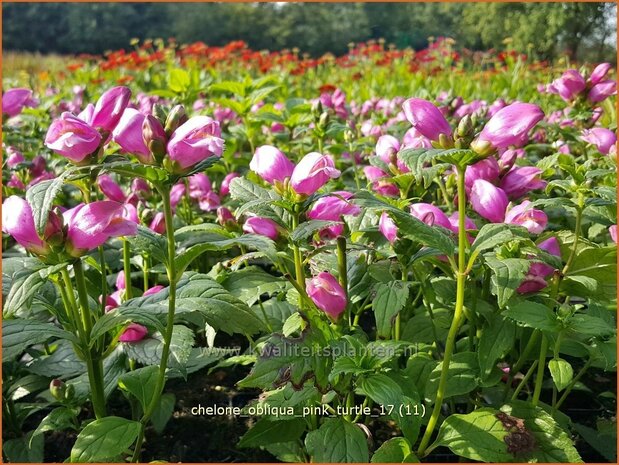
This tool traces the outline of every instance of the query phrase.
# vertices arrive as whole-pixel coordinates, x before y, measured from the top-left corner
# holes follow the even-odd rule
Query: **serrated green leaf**
[[[306,436],[305,443],[308,452],[311,457],[313,462],[332,463],[367,463],[369,460],[369,455],[367,441],[364,433],[355,425],[341,418],[329,418],[321,425],[319,429],[312,431]]]
[[[141,426],[139,422],[113,416],[96,420],[85,427],[78,436],[76,442],[71,451],[71,462],[76,463],[99,462],[105,462],[118,456],[125,452],[133,443],[137,439]]]
[[[573,377],[573,370],[571,364],[565,360],[560,358],[552,359],[548,362],[548,367],[552,377],[554,383],[556,387],[559,392],[566,388],[570,383]]]

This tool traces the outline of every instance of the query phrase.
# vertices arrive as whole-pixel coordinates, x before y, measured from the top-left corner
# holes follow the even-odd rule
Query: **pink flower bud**
[[[183,181],[180,181],[172,187],[170,194],[170,202],[173,209],[177,206],[186,194],[187,190],[185,185]]]
[[[12,173],[10,180],[8,181],[6,185],[7,187],[19,190],[23,190],[27,189],[25,185],[17,175],[16,173]]]
[[[530,233],[539,234],[544,231],[548,223],[548,219],[546,215],[543,211],[532,208],[530,201],[525,201],[520,204],[510,209],[505,216],[505,223],[522,226],[526,228]]]
[[[41,175],[45,172],[47,164],[45,159],[42,155],[37,155],[32,161],[31,167],[30,169],[30,173],[32,177],[37,177]]]
[[[148,164],[152,163],[153,158],[143,139],[143,125],[145,120],[145,116],[137,110],[132,108],[127,108],[122,115],[118,123],[112,133],[113,140],[126,152],[135,155],[142,162]]]
[[[517,289],[518,293],[523,294],[537,292],[547,286],[545,279],[554,272],[554,268],[544,263],[535,262],[531,264],[526,277]],[[561,256],[560,248],[556,237],[552,237],[538,244],[538,248],[560,258]]]
[[[470,201],[474,210],[482,217],[494,223],[502,223],[505,216],[505,211],[509,201],[504,191],[485,180],[479,179],[472,184],[470,197]]]
[[[408,121],[424,136],[433,141],[438,141],[441,134],[448,137],[452,135],[451,127],[439,109],[429,101],[418,98],[412,98],[405,101],[403,105],[403,110]]]
[[[598,83],[593,86],[588,95],[588,100],[594,103],[600,102],[604,100],[612,95],[616,94],[616,81],[610,80],[606,80]]]
[[[25,162],[25,159],[22,153],[17,150],[13,147],[8,147],[6,150],[7,155],[6,162],[8,168],[13,169],[18,165]]]
[[[389,215],[385,212],[383,212],[379,220],[379,230],[388,241],[392,244],[397,239],[397,235],[398,229],[397,227]]]
[[[89,125],[91,125],[92,119],[93,119],[94,111],[95,108],[93,104],[89,103],[77,116],[77,118],[83,121]]]
[[[224,207],[218,207],[217,210],[217,223],[225,227],[230,224],[235,224],[236,220],[233,214],[228,208]]]
[[[457,235],[459,231],[459,215],[458,211],[456,211],[450,215],[448,219],[451,225],[450,229]],[[465,229],[468,231],[473,230],[477,230],[477,226],[469,217],[465,216]]]
[[[589,82],[592,85],[599,83],[606,75],[611,68],[611,63],[602,63],[597,65],[590,75]]]
[[[416,218],[431,226],[440,226],[451,231],[451,223],[443,211],[433,205],[426,203],[418,203],[410,205],[411,215]]]
[[[279,226],[273,221],[267,218],[257,217],[249,217],[243,225],[243,231],[250,234],[255,234],[264,236],[269,238],[273,240],[276,240],[279,234]]]
[[[117,275],[117,277],[115,281],[115,285],[118,290],[122,290],[126,289],[125,275],[124,270],[121,270]]]
[[[98,131],[70,113],[64,112],[59,119],[54,120],[50,126],[46,135],[45,144],[48,148],[60,154],[75,163],[80,163],[89,155],[96,151],[102,139]]]
[[[369,165],[371,166],[366,166],[362,169],[368,181],[373,182],[385,177],[388,175],[383,170],[375,166]]]
[[[542,111],[537,105],[526,103],[514,103],[499,110],[487,123],[477,139],[476,144],[482,144],[487,143],[497,149],[506,148],[511,145],[520,146],[524,144],[528,139],[528,133],[537,123],[543,119],[544,115]]]
[[[221,157],[224,147],[224,141],[221,137],[221,130],[218,122],[206,116],[195,116],[188,120],[173,132],[167,145],[167,149],[170,160],[182,171],[187,169],[211,157]]]
[[[6,91],[2,96],[2,113],[10,117],[16,116],[22,112],[24,107],[35,107],[38,102],[32,98],[32,92],[30,89],[20,88],[14,88]]]
[[[617,139],[616,134],[611,130],[604,128],[594,128],[592,129],[584,130],[581,137],[585,141],[596,146],[600,153],[606,155],[610,152],[612,147],[616,145]]]
[[[380,195],[388,197],[400,197],[400,191],[398,187],[393,183],[381,180],[375,181],[372,185],[372,190]]]
[[[357,216],[361,211],[360,207],[348,201],[353,195],[351,192],[343,191],[338,191],[330,195],[321,197],[316,201],[308,212],[307,217],[311,219],[333,221],[340,220],[342,216]]]
[[[34,223],[33,214],[30,206],[27,201],[14,195],[7,198],[4,202],[2,208],[2,231],[10,235],[21,245],[27,250],[37,255],[45,255],[49,252],[49,248],[38,235]]]
[[[551,83],[548,90],[552,93],[558,94],[563,100],[568,101],[572,100],[581,92],[585,89],[586,85],[584,77],[575,69],[570,69],[565,71],[562,76]]]
[[[499,165],[494,157],[488,157],[466,168],[465,177],[465,184],[469,189],[477,179],[482,179],[493,183],[499,177],[500,171]]]
[[[125,329],[118,339],[120,342],[129,343],[134,343],[140,341],[146,337],[148,330],[146,327],[136,323],[130,323]]]
[[[113,131],[128,105],[131,95],[130,88],[119,86],[110,89],[103,94],[97,102],[93,113],[91,125],[96,128],[100,128],[106,131]]]
[[[321,272],[306,283],[306,291],[309,296],[317,307],[325,312],[331,319],[336,320],[344,311],[347,305],[347,298],[344,290],[333,275],[327,272]]]
[[[119,185],[108,175],[103,174],[99,176],[97,180],[98,187],[105,196],[110,200],[121,203],[124,203],[126,199],[126,196]]]
[[[283,182],[286,178],[290,178],[295,168],[294,164],[287,158],[285,154],[275,147],[270,145],[264,145],[257,148],[249,165],[250,169],[258,174],[262,179],[271,184],[276,181]]]
[[[387,164],[391,163],[395,164],[396,156],[400,148],[400,143],[394,136],[388,135],[381,135],[376,144],[376,154],[381,160]]]
[[[124,204],[112,201],[99,201],[88,204],[81,204],[63,213],[64,222],[67,226],[67,250],[73,257],[79,257],[102,244],[112,237],[131,236],[137,234],[137,224],[124,218]]]
[[[225,197],[229,194],[229,190],[230,182],[235,178],[239,177],[239,174],[235,172],[230,172],[232,173],[227,174],[223,180],[220,187],[219,193],[221,197]]]
[[[511,198],[518,198],[523,196],[533,190],[542,189],[548,184],[540,178],[542,171],[541,169],[531,166],[527,166],[525,167],[514,167],[501,179],[500,188]]]
[[[188,178],[189,197],[194,199],[198,199],[211,190],[211,181],[205,173],[198,173],[193,175]]]
[[[317,152],[311,152],[301,159],[301,160],[296,166],[291,176],[291,184],[293,189],[299,194],[311,195],[319,189],[331,179],[339,177],[341,173],[336,169],[332,158],[327,155],[323,155]]]
[[[412,127],[404,134],[402,144],[402,148],[410,149],[419,148],[432,148],[431,140],[424,136],[414,127]]]
[[[143,294],[143,296],[147,296],[156,294],[165,288],[161,285],[156,285],[146,290]]]
[[[611,225],[609,228],[609,233],[613,242],[616,244],[617,244],[617,225]]]
[[[131,192],[137,195],[141,198],[148,198],[151,194],[151,189],[147,182],[140,178],[135,178],[131,183]]]
[[[165,220],[165,216],[163,212],[157,212],[153,218],[149,226],[150,229],[155,232],[159,234],[164,234],[166,230]]]
[[[213,191],[207,192],[198,199],[200,209],[203,211],[212,211],[217,209],[221,204],[219,196]]]

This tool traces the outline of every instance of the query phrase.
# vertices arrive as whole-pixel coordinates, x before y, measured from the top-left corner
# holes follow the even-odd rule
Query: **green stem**
[[[131,266],[130,262],[131,256],[131,252],[129,243],[127,239],[122,239],[123,249],[123,265],[125,284],[125,290],[124,297],[126,301],[132,298],[131,273]]]
[[[149,288],[149,277],[150,259],[147,255],[143,255],[142,266],[143,264],[143,270],[142,268],[143,276],[143,291],[146,292]]]
[[[465,226],[466,196],[464,178],[464,169],[457,166],[458,182],[458,206],[459,220],[458,243],[458,269],[456,272],[457,280],[456,299],[454,315],[448,334],[444,355],[436,398],[432,413],[418,450],[418,456],[423,457],[431,439],[433,431],[439,418],[447,384],[450,360],[454,349],[457,335],[462,321],[464,304],[464,295],[466,279],[466,256],[467,240]]]
[[[578,242],[580,238],[580,236],[582,221],[583,205],[584,199],[582,194],[579,194],[578,204],[576,218],[574,243],[573,243],[571,251],[565,266],[562,271],[562,275],[567,274],[574,260],[576,255]]]
[[[140,422],[141,426],[132,459],[133,462],[138,462],[140,458],[141,449],[144,438],[144,430],[146,425],[156,408],[158,407],[165,383],[165,376],[167,367],[174,324],[177,280],[175,263],[176,249],[174,234],[173,215],[170,200],[170,189],[168,186],[159,189],[163,202],[167,242],[167,255],[168,261],[167,270],[167,274],[169,282],[169,292],[167,322],[164,335],[162,354],[160,364],[160,368],[154,391],[153,398],[146,408]]]
[[[101,315],[105,314],[105,309],[107,296],[108,292],[107,281],[106,273],[107,273],[105,260],[104,249],[102,245],[98,247],[99,262],[101,273],[101,298],[100,313]]]
[[[581,369],[566,388],[562,395],[553,407],[552,410],[553,415],[560,407],[576,384],[589,368],[593,360],[589,359]]]
[[[512,401],[516,400],[518,395],[522,389],[526,384],[534,372],[536,366],[538,365],[539,361],[535,360],[515,390],[511,398]]]
[[[543,380],[546,364],[546,357],[548,349],[548,340],[546,336],[542,334],[542,340],[538,362],[538,369],[535,382],[535,386],[533,395],[532,404],[534,406],[538,406]]]
[[[95,415],[97,419],[107,416],[105,403],[104,382],[102,362],[97,353],[96,344],[92,344],[92,348],[88,350],[90,343],[90,335],[92,328],[92,318],[90,310],[82,261],[78,260],[73,265],[78,296],[80,305],[83,334],[83,347],[91,391],[91,398]],[[72,292],[72,286],[68,291],[69,296]],[[68,278],[68,271],[66,275]]]
[[[338,236],[336,242],[337,240],[337,258],[338,266],[339,282],[346,295],[347,299],[347,305],[344,314],[344,321],[348,322],[349,328],[352,324],[351,319],[350,305],[348,302],[348,291],[347,268],[346,245],[346,238],[342,236]]]
[[[293,244],[293,250],[295,269],[295,276],[297,284],[300,288],[305,289],[305,280],[304,273],[302,256],[299,247],[295,244]],[[293,232],[298,226],[299,222],[299,215],[297,211],[297,207],[295,205],[295,211],[292,217],[293,225],[292,223],[292,228]],[[303,304],[303,300],[300,294],[299,301],[299,305],[302,309]]]

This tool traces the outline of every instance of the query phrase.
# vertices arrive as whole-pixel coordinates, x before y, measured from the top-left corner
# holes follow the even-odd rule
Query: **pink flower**
[[[581,92],[585,89],[586,85],[584,77],[575,69],[566,70],[561,77],[552,82],[548,89],[551,93],[558,94],[564,101],[571,101]]]
[[[131,95],[130,88],[119,86],[110,89],[103,94],[97,102],[92,116],[91,125],[96,128],[100,128],[106,131],[113,131],[128,105]]]
[[[108,199],[116,202],[123,203],[126,201],[126,196],[119,185],[108,175],[99,175],[97,182],[98,186],[101,191]]]
[[[249,217],[243,225],[243,231],[247,233],[261,235],[269,238],[273,240],[276,240],[279,234],[279,226],[273,221],[267,218],[257,217]]]
[[[166,230],[165,220],[165,216],[163,212],[157,212],[153,218],[149,226],[150,229],[155,232],[159,234],[164,234]]]
[[[75,163],[80,163],[89,155],[96,151],[102,139],[98,131],[70,113],[64,112],[59,119],[53,121],[48,130],[45,140],[45,145],[52,150],[62,155]]]
[[[383,212],[379,220],[379,230],[388,241],[392,244],[397,239],[397,235],[398,229],[397,227],[389,215],[385,212]]]
[[[518,198],[523,196],[533,190],[542,189],[546,186],[546,182],[541,179],[542,170],[538,168],[530,166],[518,167],[513,168],[501,179],[500,188],[511,198]]]
[[[121,203],[112,201],[99,201],[88,204],[81,204],[63,213],[64,222],[67,227],[67,238],[66,247],[69,254],[75,257],[81,256],[102,244],[112,237],[131,236],[137,234],[137,224],[125,218],[123,214],[125,206]]]
[[[592,86],[600,82],[606,75],[611,68],[611,63],[602,63],[597,65],[590,75],[589,82]]]
[[[448,219],[451,225],[450,229],[457,235],[459,231],[459,215],[458,211],[456,211],[450,215]],[[473,230],[477,230],[477,226],[470,218],[465,216],[465,229],[468,231]]]
[[[488,145],[497,149],[502,149],[511,146],[522,146],[528,139],[528,133],[537,123],[543,119],[544,115],[542,111],[537,105],[526,103],[514,103],[501,109],[487,122],[479,136],[472,146],[474,148]]]
[[[140,341],[146,337],[148,330],[146,327],[136,323],[131,323],[125,328],[123,332],[120,336],[118,340],[125,343],[134,343]]]
[[[232,173],[227,174],[223,180],[220,187],[219,193],[221,197],[225,197],[229,194],[229,190],[230,182],[235,178],[239,177],[239,174],[235,172],[230,172]]]
[[[609,228],[609,233],[614,243],[617,244],[617,225],[611,225]]]
[[[589,92],[588,97],[589,101],[595,103],[600,102],[613,95],[616,93],[616,81],[610,80],[606,80],[598,83],[593,86]]]
[[[412,127],[404,134],[402,144],[402,148],[410,149],[419,148],[432,148],[431,142],[428,138],[424,136],[414,127]]]
[[[525,201],[520,204],[510,209],[505,216],[505,223],[522,226],[526,228],[530,233],[539,234],[546,228],[548,220],[547,216],[543,211],[532,208],[530,201]]]
[[[217,223],[225,227],[229,224],[235,224],[236,220],[233,214],[228,208],[224,207],[218,207],[217,210]]]
[[[363,171],[368,181],[373,182],[378,180],[387,176],[387,172],[386,174],[382,169],[375,166],[369,165],[371,166],[364,166]]]
[[[473,209],[482,217],[494,223],[498,223],[503,222],[506,208],[509,202],[507,196],[503,190],[484,180],[479,179],[473,182],[471,190],[470,199]]]
[[[6,151],[7,155],[6,162],[8,168],[13,169],[18,165],[25,162],[25,159],[22,153],[17,150],[13,147],[7,147]]]
[[[500,172],[500,168],[495,158],[493,157],[488,157],[466,168],[465,177],[465,184],[469,189],[477,179],[481,179],[492,182],[498,179]]]
[[[310,195],[314,193],[331,179],[339,177],[341,173],[335,167],[333,160],[330,156],[321,154],[317,152],[311,152],[301,159],[294,169],[291,176],[291,187],[299,194]]]
[[[344,290],[333,275],[327,272],[321,272],[306,283],[306,291],[309,296],[317,307],[325,312],[331,319],[336,320],[344,311],[347,305],[347,298]]]
[[[24,107],[35,107],[38,102],[32,98],[32,92],[30,89],[20,88],[14,88],[6,91],[2,96],[2,113],[10,117],[14,117],[21,113]]]
[[[213,191],[210,191],[203,194],[198,200],[199,206],[202,211],[212,211],[217,209],[221,204],[219,196]]]
[[[396,156],[400,148],[400,143],[394,136],[388,135],[381,135],[376,144],[376,154],[381,160],[387,164],[391,163],[395,164]]]
[[[146,290],[143,294],[143,296],[147,296],[156,294],[165,288],[161,285],[156,285]]]
[[[336,191],[331,195],[320,197],[313,205],[307,214],[307,218],[331,221],[340,220],[342,216],[357,216],[361,211],[360,207],[347,201],[354,195],[350,192],[344,191]]]
[[[433,205],[426,203],[418,203],[410,205],[411,215],[423,222],[431,226],[439,226],[450,230],[452,226],[449,220],[443,211]]]
[[[30,206],[27,201],[14,195],[7,198],[4,202],[2,208],[2,231],[10,235],[21,245],[27,250],[37,255],[46,255],[49,251],[49,247],[38,235],[34,223],[33,214]]]
[[[452,132],[451,127],[439,109],[429,101],[417,98],[412,98],[405,101],[403,105],[404,112],[407,119],[418,132],[432,141],[438,141],[440,135],[451,136]]]
[[[173,186],[170,193],[170,202],[173,209],[177,206],[186,194],[187,189],[183,181],[180,181]]]
[[[89,103],[77,116],[77,118],[83,121],[89,125],[91,125],[92,120],[94,113],[94,108],[95,108],[93,104]]]
[[[206,193],[211,191],[211,183],[209,177],[204,173],[198,173],[193,175],[188,178],[189,194],[190,198],[197,199],[201,197]]]
[[[133,154],[143,163],[148,164],[152,163],[153,158],[143,139],[143,125],[145,121],[145,116],[137,110],[132,108],[127,108],[122,115],[118,123],[112,133],[112,139],[127,153]]]
[[[527,275],[521,284],[517,289],[518,293],[523,294],[537,292],[547,286],[545,278],[552,274],[554,272],[554,268],[544,263],[535,262],[530,265]],[[538,244],[538,248],[547,252],[560,258],[561,256],[560,248],[557,239],[552,237]]]
[[[285,179],[291,177],[295,167],[293,163],[287,158],[285,154],[275,147],[270,145],[264,145],[257,148],[249,165],[250,169],[258,174],[262,179],[273,185],[277,181],[283,183]]]
[[[616,134],[611,130],[604,128],[591,128],[593,129],[584,130],[581,137],[585,141],[596,146],[600,153],[607,155],[611,150],[612,147],[616,145],[617,139]]]
[[[195,116],[188,120],[174,131],[169,140],[167,147],[169,157],[180,170],[185,170],[211,157],[220,157],[224,148],[224,141],[221,137],[221,130],[218,122],[206,116]]]
[[[400,191],[398,187],[394,184],[387,181],[379,180],[372,183],[372,190],[380,195],[388,197],[399,197]]]

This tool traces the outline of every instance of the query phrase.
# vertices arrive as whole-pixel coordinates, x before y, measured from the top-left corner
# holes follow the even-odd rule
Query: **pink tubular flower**
[[[325,196],[318,199],[313,205],[307,214],[307,217],[311,219],[328,220],[340,220],[341,217],[349,215],[354,216],[358,215],[361,211],[360,207],[351,203],[348,200],[354,195],[350,192],[344,191],[336,191],[331,195]]]
[[[440,226],[446,229],[451,229],[451,224],[448,218],[443,211],[433,205],[426,203],[418,203],[410,205],[410,211],[412,216],[431,226]]]
[[[398,229],[394,222],[389,215],[385,212],[383,212],[379,220],[379,230],[387,240],[391,243],[396,242]]]
[[[402,144],[402,148],[410,149],[419,148],[432,148],[431,142],[428,138],[424,136],[414,127],[412,127],[404,133]]]
[[[250,234],[262,235],[271,239],[276,240],[279,234],[279,226],[273,221],[267,218],[257,217],[249,217],[243,225],[243,231]]]
[[[45,141],[45,145],[52,150],[60,154],[75,163],[80,163],[89,155],[96,151],[102,139],[98,131],[89,125],[68,112],[64,112],[59,119],[54,120],[50,126],[46,135]]]
[[[30,89],[20,88],[14,88],[6,91],[2,96],[2,113],[10,117],[16,116],[22,112],[24,107],[36,107],[37,101],[32,98],[32,92]]]
[[[362,169],[368,181],[373,182],[378,180],[387,176],[387,173],[386,173],[380,168],[373,166],[369,165],[371,166],[366,166]]]
[[[321,272],[306,283],[306,291],[309,296],[317,307],[325,312],[331,319],[336,320],[344,311],[347,305],[347,298],[344,290],[333,275],[327,272]]]
[[[500,188],[511,198],[518,198],[523,196],[533,190],[542,189],[546,186],[546,182],[541,179],[542,170],[538,168],[530,166],[518,167],[513,168],[501,179]]]
[[[146,327],[136,323],[131,323],[125,328],[123,332],[120,336],[118,340],[124,343],[133,343],[138,342],[145,338],[149,330]]]
[[[604,128],[591,128],[593,129],[584,130],[581,137],[585,141],[596,146],[600,153],[606,155],[610,152],[612,147],[616,145],[617,139],[616,134],[611,130]]]
[[[376,153],[379,158],[384,162],[388,164],[391,163],[395,163],[396,156],[400,148],[400,143],[394,136],[388,135],[381,135],[376,144]]]
[[[317,152],[311,152],[304,157],[295,167],[291,176],[291,187],[299,194],[310,195],[314,193],[331,179],[339,177],[341,173],[335,167],[333,160],[330,156],[321,154]]]
[[[137,234],[137,223],[124,218],[124,205],[118,202],[110,201],[98,201],[87,204],[81,204],[63,213],[64,222],[67,227],[67,236],[66,247],[69,254],[75,257],[81,256],[102,244],[112,237],[131,236]]]
[[[153,218],[149,226],[150,229],[155,232],[159,234],[164,234],[166,230],[165,220],[165,216],[163,212],[157,212]]]
[[[130,88],[119,86],[110,89],[101,95],[95,106],[91,122],[92,127],[100,128],[106,131],[113,131],[128,105],[131,95]]]
[[[514,103],[497,111],[493,117],[487,122],[476,141],[473,142],[476,147],[490,146],[500,150],[509,146],[521,146],[527,141],[529,132],[537,123],[543,119],[544,115],[542,111],[537,105],[526,103]]]
[[[7,147],[6,151],[7,155],[6,162],[8,168],[13,169],[18,165],[25,162],[25,159],[22,153],[17,150],[13,147]]]
[[[518,293],[523,294],[537,292],[547,286],[545,278],[552,274],[554,272],[554,268],[544,263],[535,262],[530,265],[527,275],[523,281],[517,289]],[[552,237],[538,244],[538,248],[560,258],[561,254],[559,244],[555,237]]]
[[[393,183],[383,180],[379,180],[372,183],[372,190],[380,195],[388,197],[399,197],[400,191],[398,187]]]
[[[143,294],[143,296],[147,296],[156,294],[165,288],[161,285],[156,285],[146,290]]]
[[[208,191],[198,199],[199,206],[202,211],[212,211],[217,209],[221,204],[219,196],[213,191]]]
[[[595,103],[600,102],[613,95],[616,93],[616,81],[610,80],[606,80],[598,83],[593,86],[589,92],[588,97],[589,101]]]
[[[211,118],[206,116],[195,116],[188,120],[174,131],[169,140],[167,147],[169,157],[180,170],[185,170],[211,157],[220,157],[224,148],[224,141],[221,137],[221,131],[219,123]]]
[[[97,184],[102,193],[110,200],[121,203],[124,203],[126,200],[126,196],[119,185],[108,175],[103,174],[99,176],[97,180]]]
[[[500,171],[499,165],[494,157],[488,157],[466,168],[465,177],[465,184],[469,189],[477,179],[482,179],[491,182],[495,181],[499,177]]]
[[[617,225],[611,225],[609,228],[609,233],[613,242],[616,244],[617,244]]]
[[[139,158],[141,162],[149,164],[152,163],[152,156],[143,139],[143,124],[145,120],[145,116],[137,110],[132,108],[127,108],[123,113],[112,133],[113,140],[126,152],[134,155]]]
[[[589,79],[589,83],[592,85],[599,83],[606,75],[611,68],[611,63],[601,63],[596,66],[592,72]]]
[[[209,177],[204,173],[198,173],[193,175],[188,178],[189,194],[190,198],[198,199],[211,190],[211,183]]]
[[[546,228],[548,219],[545,213],[541,210],[535,209],[530,206],[531,202],[529,201],[525,201],[520,204],[511,208],[505,215],[505,223],[522,226],[526,228],[530,233],[539,234]]]
[[[405,101],[403,105],[404,112],[407,119],[418,132],[432,141],[437,141],[440,135],[451,136],[452,132],[451,127],[439,109],[429,101],[418,98],[412,98]]]
[[[224,207],[218,207],[217,210],[217,223],[223,226],[232,225],[236,223],[236,219],[232,213],[228,208]]]
[[[7,198],[4,202],[2,208],[2,231],[10,235],[21,245],[27,250],[37,255],[46,255],[49,251],[49,247],[38,235],[34,223],[33,214],[30,206],[27,201],[14,195]]]
[[[219,193],[221,197],[224,197],[228,195],[230,191],[229,190],[230,182],[235,178],[239,177],[239,174],[235,172],[230,172],[232,173],[227,174],[223,180],[220,187]]]
[[[566,70],[561,77],[552,82],[548,89],[551,93],[558,94],[564,101],[571,101],[581,92],[585,89],[586,85],[584,77],[575,69]]]
[[[170,193],[170,200],[172,208],[175,209],[180,202],[186,194],[187,189],[183,181],[180,181],[173,186]]]
[[[506,208],[509,202],[507,196],[503,190],[484,180],[479,179],[473,182],[471,189],[470,200],[473,208],[480,216],[494,223],[498,223],[503,222]]]
[[[294,164],[287,158],[285,154],[275,147],[270,145],[264,145],[257,148],[250,163],[249,168],[258,174],[262,179],[271,184],[273,184],[278,181],[283,183],[286,178],[290,178],[295,168]]]
[[[450,229],[457,235],[459,231],[459,215],[458,211],[453,212],[448,218],[451,226]],[[469,218],[465,216],[465,229],[468,231],[473,230],[477,230],[476,224]]]

